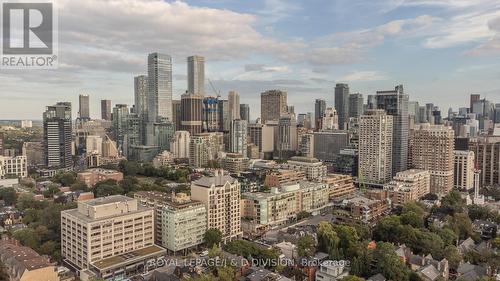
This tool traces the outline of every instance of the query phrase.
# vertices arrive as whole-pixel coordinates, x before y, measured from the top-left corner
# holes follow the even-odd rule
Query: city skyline
[[[359,92],[366,96],[402,83],[412,100],[422,103],[432,102],[445,111],[451,106],[456,110],[458,106],[466,103],[470,93],[478,93],[492,100],[498,100],[500,89],[497,70],[499,64],[498,49],[500,6],[494,1],[395,1],[379,1],[372,3],[357,1],[350,3],[325,1],[322,5],[307,6],[305,2],[255,1],[248,3],[227,0],[220,3],[205,0],[180,2],[138,1],[135,7],[117,5],[116,14],[136,13],[138,7],[145,11],[130,28],[129,38],[121,43],[120,50],[103,48],[108,40],[119,40],[117,19],[113,17],[104,18],[110,25],[110,30],[90,32],[74,26],[75,20],[88,16],[81,24],[92,27],[92,15],[99,9],[108,10],[108,3],[77,2],[63,1],[59,2],[61,58],[59,70],[35,71],[0,71],[0,79],[4,86],[1,94],[0,119],[40,119],[45,105],[61,101],[72,102],[73,116],[77,116],[78,94],[90,94],[90,114],[92,118],[100,117],[99,100],[110,99],[115,104],[133,104],[134,76],[146,73],[145,58],[148,53],[158,52],[173,56],[173,99],[180,99],[180,95],[187,90],[187,57],[193,55],[205,56],[206,76],[225,97],[230,89],[241,94],[241,103],[249,104],[254,118],[260,115],[260,92],[275,89],[288,91],[289,104],[296,106],[296,113],[315,112],[313,98],[322,98],[332,107],[335,83],[347,82],[352,93]],[[144,38],[145,34],[139,34],[146,26],[159,35],[154,38]],[[169,13],[180,14],[179,22],[165,19]],[[194,17],[204,17],[203,24],[213,28],[204,28],[199,21],[188,21]],[[232,25],[232,30],[222,25],[220,21],[221,16]],[[205,95],[215,95],[206,80]],[[133,45],[130,38],[144,39],[140,45]],[[345,19],[358,8],[353,21]],[[94,42],[83,48],[81,38],[87,38],[84,43]],[[171,37],[176,40],[163,41],[162,36]],[[22,112],[16,105],[23,103]],[[216,44],[208,43],[214,39]]]

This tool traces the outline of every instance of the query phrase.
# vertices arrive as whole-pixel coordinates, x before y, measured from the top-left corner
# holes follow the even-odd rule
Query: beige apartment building
[[[77,180],[83,182],[89,187],[93,187],[99,182],[110,179],[114,180],[118,182],[123,180],[123,173],[115,170],[109,170],[100,168],[96,168],[94,169],[90,169],[83,172],[78,173],[77,176]]]
[[[436,194],[447,194],[452,190],[453,186],[454,162],[454,132],[450,126],[423,124],[417,126],[412,130],[410,140],[410,163],[412,168],[426,170],[430,171],[430,192]]]
[[[207,212],[207,229],[219,229],[222,233],[224,243],[242,236],[241,223],[241,212],[240,201],[241,197],[240,188],[240,183],[222,170],[216,170],[213,176],[205,176],[191,183],[191,198],[194,200],[204,202]]]
[[[474,182],[474,169],[475,171],[474,159],[475,159],[473,151],[464,151],[454,150],[454,188],[459,189],[457,190],[467,191],[473,188]]]
[[[20,178],[24,178],[28,176],[27,163],[27,157],[25,156],[16,156],[14,157],[0,156],[0,179],[4,179],[7,175],[11,175],[16,176]]]
[[[421,170],[411,169],[401,172],[399,172],[394,176],[392,181],[384,185],[384,189],[388,191],[388,195],[394,205],[402,205],[411,202],[416,201],[422,197],[430,192],[430,173],[425,170]]]
[[[349,175],[337,174],[328,173],[322,180],[322,182],[328,184],[329,194],[329,198],[336,200],[346,197],[355,193],[357,189],[356,188],[353,182],[353,178]]]
[[[264,185],[268,187],[279,187],[283,185],[297,183],[300,181],[305,180],[306,176],[304,171],[296,170],[277,169],[279,170],[274,170],[269,173],[265,178]]]
[[[154,209],[154,233],[155,243],[158,245],[162,245],[162,212],[163,208],[167,205],[167,202],[171,199],[171,195],[163,192],[153,191],[139,191],[134,194],[134,198],[138,200],[139,204],[145,207]]]
[[[225,157],[220,160],[221,162],[221,167],[225,170],[226,170],[230,173],[237,174],[244,171],[248,168],[249,164],[249,158],[243,156],[243,155],[236,153],[227,153]]]
[[[310,157],[306,157],[294,156],[284,164],[280,166],[284,169],[295,170],[299,170],[305,172],[307,180],[320,180],[327,175],[327,167],[321,161],[316,158]]]
[[[392,158],[393,136],[393,116],[386,114],[384,110],[368,110],[365,115],[360,116],[359,129],[359,162],[358,166],[359,170],[360,182],[371,184],[383,184],[391,180],[392,174]]]
[[[165,249],[154,245],[154,209],[139,205],[138,200],[121,195],[114,195],[80,202],[76,209],[61,211],[61,254],[65,261],[86,274],[90,271],[99,278],[123,277],[143,273],[139,271],[146,266],[146,261],[159,258],[165,254]]]
[[[481,186],[487,186],[496,185],[500,184],[500,136],[480,136],[476,138],[470,139],[469,144],[469,149],[475,153],[477,168],[481,170],[480,181]]]

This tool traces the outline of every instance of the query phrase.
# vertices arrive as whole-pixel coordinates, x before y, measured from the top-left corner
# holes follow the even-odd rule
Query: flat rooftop
[[[166,251],[164,248],[154,245],[115,256],[111,257],[92,263],[93,266],[102,271],[103,270],[119,266],[123,266],[132,263],[138,262],[147,258],[158,255],[166,253]]]
[[[113,196],[101,197],[84,202],[83,204],[87,204],[91,206],[96,206],[110,204],[120,202],[125,202],[134,200],[136,199],[132,198],[122,195],[111,195]]]

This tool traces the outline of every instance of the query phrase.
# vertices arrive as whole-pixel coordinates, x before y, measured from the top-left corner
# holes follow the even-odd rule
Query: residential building
[[[204,69],[205,57],[194,55],[196,56],[191,56],[187,58],[187,71],[188,89],[188,93],[194,95],[204,96],[205,92],[204,88],[205,82],[205,67]]]
[[[27,157],[27,165],[31,167],[35,167],[38,166],[43,165],[44,161],[43,143],[41,142],[24,142],[23,144],[22,151],[22,155]]]
[[[247,121],[239,119],[235,119],[231,122],[230,139],[230,150],[232,153],[236,153],[247,156]]]
[[[221,231],[223,238],[223,242],[231,241],[242,236],[240,211],[240,201],[241,197],[240,190],[240,186],[239,181],[224,173],[222,170],[217,170],[213,176],[205,176],[191,183],[191,199],[204,202],[207,212],[207,229],[215,228]]]
[[[85,183],[90,188],[95,186],[99,182],[107,180],[113,180],[119,182],[123,180],[123,173],[118,171],[99,168],[89,169],[85,171],[77,173],[77,180]]]
[[[192,136],[198,134],[202,132],[202,113],[203,97],[198,95],[194,95],[186,93],[181,96],[181,129],[184,131],[188,131]]]
[[[152,123],[157,121],[159,117],[163,117],[171,121],[173,120],[172,107],[172,58],[168,55],[157,53],[152,53],[148,55],[148,92],[147,99],[148,121]]]
[[[473,188],[474,184],[475,159],[473,151],[469,151],[455,150],[454,153],[454,188],[463,191],[467,191]]]
[[[219,121],[219,127],[220,125],[219,131],[226,132],[230,130],[231,121],[230,116],[229,104],[228,100],[224,100],[218,99],[218,103]]]
[[[176,131],[181,130],[181,123],[182,113],[181,100],[172,100],[172,111],[173,117],[172,122],[174,123]]]
[[[0,132],[0,155],[4,155],[4,140],[5,136],[3,132]]]
[[[19,178],[24,178],[28,177],[27,160],[26,156],[18,156],[12,157],[0,156],[0,179],[4,179],[8,176],[15,176]]]
[[[162,217],[163,208],[164,208],[169,200],[171,200],[171,195],[163,192],[153,191],[139,191],[134,193],[134,198],[137,199],[138,203],[144,207],[154,209],[154,242],[158,245],[162,245],[163,230]]]
[[[190,133],[187,131],[176,131],[171,141],[170,146],[170,150],[173,154],[174,158],[189,158],[190,145],[191,139]]]
[[[346,197],[351,195],[355,193],[357,189],[354,185],[352,176],[348,175],[336,174],[329,173],[324,177],[322,178],[322,182],[327,184],[329,189],[329,198],[332,200],[338,200]]]
[[[430,173],[430,192],[436,194],[446,194],[451,191],[453,187],[454,161],[454,131],[449,127],[441,125],[431,125],[427,123],[415,126],[410,139],[411,149],[410,157],[411,167],[417,169],[428,170]]]
[[[324,115],[326,110],[326,103],[324,99],[316,99],[315,102],[315,118],[314,122],[315,126],[314,127],[319,130],[321,127],[321,119]]]
[[[152,163],[155,168],[159,168],[169,166],[173,164],[174,164],[174,156],[172,152],[164,150],[166,151],[163,151],[154,158]]]
[[[378,109],[384,109],[387,115],[393,116],[393,131],[392,138],[393,136],[392,147],[393,145],[392,154],[392,174],[396,174],[398,172],[407,170],[408,164],[408,148],[409,126],[408,109],[409,95],[404,92],[403,85],[397,85],[394,90],[382,91],[377,91],[376,98]]]
[[[291,114],[284,114],[279,118],[277,126],[275,128],[275,143],[275,152],[279,159],[287,159],[290,157],[295,155],[298,148],[298,140],[297,125],[295,115]]]
[[[221,159],[221,167],[225,170],[232,174],[236,174],[240,173],[244,171],[248,168],[249,160],[249,158],[240,154],[236,153],[227,153],[225,157]]]
[[[314,134],[311,133],[301,134],[299,145],[299,150],[300,156],[309,157],[314,157]]]
[[[272,171],[265,176],[264,186],[271,188],[272,187],[279,187],[283,185],[298,183],[299,182],[306,179],[306,175],[304,171],[298,170],[277,169]]]
[[[477,168],[481,170],[480,181],[480,186],[489,186],[496,185],[500,184],[500,137],[496,136],[481,136],[474,138],[470,139],[469,144],[469,150],[473,151],[475,156],[475,161]]]
[[[204,132],[215,132],[219,131],[220,127],[219,101],[217,97],[207,96],[203,98],[202,123],[202,128]]]
[[[339,152],[343,149],[349,147],[349,134],[345,131],[339,131],[331,132],[325,131],[323,132],[314,132],[314,157],[320,160],[327,162],[334,162]]]
[[[205,147],[206,151],[207,149],[207,154],[208,160],[214,160],[218,158],[220,153],[225,151],[224,150],[224,134],[221,132],[209,132],[205,133],[202,133],[195,136],[204,139]]]
[[[112,109],[111,100],[101,100],[101,118],[102,120],[111,121],[112,119]]]
[[[393,117],[386,114],[384,110],[373,110],[371,109],[364,113],[367,114],[360,117],[359,130],[359,158],[358,165],[359,181],[364,183],[375,184],[383,184],[390,181],[392,175],[393,123]]]
[[[349,94],[349,117],[352,118],[358,118],[362,115],[364,114],[364,109],[363,107],[364,103],[363,99],[363,95],[359,93]]]
[[[264,154],[268,154],[273,152],[274,148],[274,129],[271,127],[261,123],[250,123],[247,128],[248,132],[248,141],[258,146],[259,152],[263,155],[260,157],[264,158]]]
[[[322,162],[315,158],[296,156],[280,166],[284,169],[297,170],[304,171],[307,179],[310,180],[320,180],[327,175],[327,169],[326,165]]]
[[[376,222],[382,217],[386,216],[390,211],[389,200],[385,199],[372,199],[362,196],[357,196],[343,201],[342,209],[334,211],[334,217],[333,222],[343,224],[362,224],[371,227],[375,226]]]
[[[67,102],[60,102],[52,106],[47,106],[46,110],[43,115],[43,135],[44,157],[44,164],[50,169],[70,169],[73,167],[72,156],[72,130],[71,107],[71,103]]]
[[[278,90],[271,90],[261,93],[261,123],[265,125],[267,121],[272,120],[278,120],[283,114],[287,113],[287,92],[282,91]]]
[[[321,129],[325,131],[339,130],[338,122],[339,123],[338,119],[338,115],[336,110],[334,108],[328,107],[325,112],[321,119]]]
[[[89,106],[90,108],[89,99],[89,95],[80,94],[79,97],[79,106],[78,117],[81,119],[90,119],[90,115]]]
[[[230,122],[231,122],[237,119],[240,119],[241,116],[240,111],[240,96],[238,92],[234,91],[229,91],[228,96],[229,114]]]
[[[189,162],[190,166],[197,168],[201,168],[207,166],[209,159],[209,152],[207,140],[204,138],[199,136],[195,136],[191,138],[189,148]]]
[[[410,170],[399,172],[394,176],[392,181],[384,185],[384,189],[388,191],[388,195],[391,200],[392,204],[397,205],[403,205],[407,203],[416,201],[424,196],[430,192],[430,175],[429,171],[423,170],[410,169]]]
[[[144,267],[147,261],[151,259],[156,259],[165,255],[166,250],[154,244],[154,212],[152,208],[144,207],[138,204],[138,200],[121,195],[114,195],[85,201],[79,201],[76,209],[65,210],[61,212],[61,255],[66,261],[79,270],[88,269],[95,273],[96,277],[106,279],[120,276],[127,277],[135,274],[130,268]]]
[[[335,281],[340,280],[349,275],[349,271],[346,264],[342,262],[330,260],[324,260],[321,264],[315,274],[316,281]]]
[[[134,99],[135,111],[139,116],[143,117],[147,117],[148,111],[148,87],[149,83],[148,78],[146,75],[142,75],[134,77]],[[144,118],[145,122],[148,118]]]
[[[335,85],[335,108],[338,114],[339,124],[339,129],[344,130],[346,130],[349,117],[349,87],[347,84],[339,83]]]
[[[250,106],[247,104],[240,104],[240,119],[243,120],[247,121],[247,123],[250,123]]]

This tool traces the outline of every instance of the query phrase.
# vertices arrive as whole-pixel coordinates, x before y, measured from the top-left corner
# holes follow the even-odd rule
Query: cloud
[[[469,51],[467,54],[474,56],[490,55],[499,54],[500,54],[500,17],[498,17],[489,21],[488,25],[489,29],[495,32],[495,35],[485,42],[479,46],[474,49]]]
[[[287,66],[268,66],[264,64],[248,64],[244,66],[245,71],[248,72],[288,72],[289,70]]]
[[[352,82],[363,82],[374,81],[387,80],[388,78],[385,74],[377,71],[356,71],[339,78],[339,81]]]

